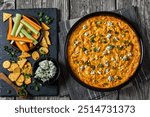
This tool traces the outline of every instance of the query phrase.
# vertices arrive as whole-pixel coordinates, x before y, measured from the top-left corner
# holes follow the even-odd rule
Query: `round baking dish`
[[[121,89],[123,87],[133,80],[134,76],[136,76],[136,75],[138,72],[142,63],[143,57],[143,45],[140,35],[135,27],[132,22],[131,22],[126,18],[123,16],[116,13],[110,12],[94,12],[96,13],[92,13],[85,16],[78,20],[72,27],[69,31],[67,35],[66,42],[65,41],[65,46],[64,53],[66,66],[68,71],[71,75],[78,83],[87,88],[98,91],[112,91]],[[102,16],[100,15],[105,16],[112,16],[122,20],[123,21],[129,25],[130,27],[135,33],[137,35],[140,46],[141,55],[140,57],[140,61],[138,66],[136,70],[132,76],[130,77],[129,78],[127,81],[115,87],[109,88],[99,88],[91,86],[85,83],[78,78],[76,76],[72,70],[69,64],[68,59],[68,54],[67,56],[68,50],[68,44],[70,37],[72,33],[76,28],[79,25],[85,20],[89,18],[91,18],[95,16]]]

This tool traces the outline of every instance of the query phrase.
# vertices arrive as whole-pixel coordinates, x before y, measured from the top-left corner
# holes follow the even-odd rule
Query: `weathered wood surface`
[[[138,13],[140,17],[138,18],[143,22],[140,24],[142,28],[143,24],[144,26],[145,24],[146,28],[142,30],[145,32],[146,37],[150,39],[150,7],[149,9],[150,4],[150,0],[16,0],[16,4],[15,8],[17,9],[32,8],[56,8],[60,9],[61,16],[61,20],[71,19],[83,16],[87,14],[92,12],[105,10],[108,11],[123,8],[127,8],[133,5],[138,7]],[[147,83],[141,83],[140,85],[132,87],[129,87],[128,91],[126,91],[122,89],[119,93],[119,96],[117,92],[111,95],[104,97],[103,99],[146,99],[150,99],[150,82],[145,82]],[[69,99],[69,97],[61,97],[63,98],[57,97],[36,97],[33,99]],[[62,94],[67,94],[67,91],[62,90]],[[1,99],[14,99],[12,98],[0,98]],[[65,89],[64,88],[62,85],[63,89]]]

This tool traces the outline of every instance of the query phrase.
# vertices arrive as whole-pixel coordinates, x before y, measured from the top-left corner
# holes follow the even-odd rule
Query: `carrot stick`
[[[19,49],[23,52],[25,52],[24,48],[23,47],[19,42],[15,41],[15,42]]]
[[[23,49],[27,52],[28,50],[29,52],[29,48],[25,42],[24,44],[22,44]]]
[[[35,38],[37,40],[39,38],[40,34],[39,35],[35,35],[33,32],[32,37]]]
[[[39,31],[42,27],[37,24],[31,20],[27,17],[23,15],[23,20],[25,20],[27,22],[33,27],[37,30]]]
[[[9,27],[8,31],[7,38],[10,38],[11,33],[12,29],[12,17],[10,17],[9,20]]]
[[[10,37],[6,40],[8,40],[21,41],[22,42],[33,43],[33,41],[29,39],[24,37],[24,38],[17,37],[9,36]]]
[[[33,46],[32,42],[31,44],[30,42],[29,47],[32,48]]]

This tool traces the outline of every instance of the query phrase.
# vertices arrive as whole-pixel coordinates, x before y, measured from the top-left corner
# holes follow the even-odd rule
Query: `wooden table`
[[[8,8],[18,9],[37,8],[56,8],[60,9],[61,15],[61,20],[65,20],[75,18],[77,18],[92,12],[106,10],[104,11],[108,11],[123,8],[127,8],[131,6],[137,6],[138,8],[138,15],[141,17],[139,17],[142,22],[141,25],[145,25],[147,27],[146,28],[142,30],[145,30],[146,37],[150,39],[150,6],[150,0],[7,0],[8,1],[13,1],[12,6],[8,5],[4,7],[5,9]],[[126,91],[121,90],[119,94],[119,99],[150,99],[150,82],[145,82],[147,83],[141,83],[138,87],[136,86],[131,87]],[[70,98],[66,96],[64,97],[57,96],[59,97],[35,97],[32,99],[68,99]],[[113,94],[103,98],[104,99],[117,99],[118,97],[118,95],[117,94]],[[1,99],[19,99],[17,98],[0,98]]]

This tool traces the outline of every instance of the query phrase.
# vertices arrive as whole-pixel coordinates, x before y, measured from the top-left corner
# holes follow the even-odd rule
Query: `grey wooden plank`
[[[69,17],[69,0],[42,0],[42,8],[58,8],[60,11],[60,19],[63,20],[67,20]]]
[[[103,10],[106,11],[114,10],[115,8],[115,0],[70,0],[70,17],[71,19],[80,17],[92,12],[101,11]]]
[[[144,82],[140,83],[140,84],[136,82],[136,84],[134,86],[130,87],[125,90],[122,89],[120,92],[119,97],[119,99],[124,100],[149,100],[150,98],[150,87],[149,83],[150,85],[150,81],[148,81]]]
[[[146,27],[144,30],[146,35],[149,40],[150,40],[150,35],[149,30],[150,32],[150,6],[149,8],[150,4],[150,0],[123,0],[125,1],[121,0],[115,0],[117,1],[116,3],[117,9],[123,8],[127,8],[133,5],[133,6],[137,6],[137,9],[140,21],[141,21],[140,24],[141,22],[141,27],[143,26],[147,26]]]
[[[0,10],[5,9],[15,9],[15,0],[1,0],[0,3],[1,3],[0,6]],[[4,3],[4,4],[3,5],[3,3]]]
[[[137,87],[133,86],[131,87],[130,87],[124,90],[120,90],[119,99],[122,100],[137,100],[142,99],[142,96],[138,94],[142,93],[140,92],[142,91],[137,90]]]
[[[0,10],[5,9],[15,9],[15,0],[9,0],[9,2],[6,2],[6,1],[7,0],[1,0],[1,2],[5,2],[6,3],[0,6]],[[12,97],[0,97],[0,100],[14,100],[16,98]]]
[[[150,9],[149,7],[150,5],[150,0],[123,0],[125,1],[121,0],[116,0],[116,3],[117,9],[123,8],[127,8],[131,6],[132,6],[132,5],[137,7],[138,15],[139,17],[138,18],[140,22],[139,21],[140,25],[141,29],[142,27],[142,32],[140,33],[143,33],[146,39],[147,38],[149,41],[146,43],[150,43],[150,32],[149,34],[150,30],[150,11],[149,13]],[[149,86],[150,82],[145,82],[147,83],[135,83],[137,84],[133,87],[130,87],[129,90],[122,90],[120,93],[120,99],[150,99],[150,96],[149,91],[150,87]]]
[[[90,0],[90,7],[89,5],[90,9],[90,12],[103,11],[110,11],[115,10],[115,0]]]
[[[41,8],[42,4],[41,6],[42,0],[16,0],[16,7],[17,9],[21,9],[34,8]]]
[[[145,100],[150,100],[150,81],[146,82],[140,84],[140,88],[142,91],[142,99]]]
[[[70,0],[70,17],[71,19],[80,17],[89,13],[89,5],[90,7],[89,1],[91,0]]]
[[[118,96],[118,92],[116,90],[115,92],[111,93],[113,92],[108,92],[105,94],[107,95],[102,98],[99,99],[104,100],[117,100],[119,95]]]

